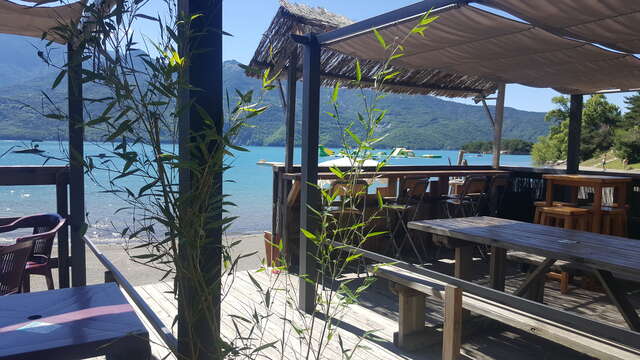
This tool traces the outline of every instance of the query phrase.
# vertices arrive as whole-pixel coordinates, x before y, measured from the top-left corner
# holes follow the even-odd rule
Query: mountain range
[[[9,35],[0,35],[0,48],[4,49],[0,60],[0,139],[43,139],[54,140],[66,138],[66,124],[57,120],[45,118],[40,113],[48,113],[50,105],[43,94],[47,94],[54,104],[62,109],[66,108],[66,79],[53,91],[51,85],[60,70],[45,64],[36,53],[44,47],[39,40]],[[379,108],[389,110],[380,130],[387,135],[379,147],[391,147],[400,146],[417,149],[456,149],[469,142],[476,140],[492,140],[492,129],[482,106],[468,105],[431,96],[389,94],[381,102]],[[244,129],[238,140],[243,145],[281,146],[284,142],[284,116],[279,94],[276,90],[267,93],[264,100],[271,107],[265,113],[252,119],[254,127]],[[521,139],[534,142],[538,137],[547,133],[549,124],[544,121],[544,113],[524,111],[506,107],[503,138]],[[323,88],[321,94],[321,143],[328,146],[339,146],[341,135],[335,120],[325,114],[332,109],[329,102],[332,89]],[[230,90],[237,89],[243,91],[258,88],[261,81],[247,77],[237,61],[225,61],[224,66],[224,87]],[[346,123],[356,118],[356,113],[362,110],[359,90],[342,89],[339,96],[340,110]],[[64,47],[54,47],[50,55],[60,64],[64,63]],[[89,85],[85,85],[85,96],[89,97],[98,90]],[[87,131],[88,139],[98,140],[101,135],[94,131]],[[301,109],[302,99],[300,86],[298,86],[297,110]],[[296,127],[298,142],[301,117],[299,113]]]

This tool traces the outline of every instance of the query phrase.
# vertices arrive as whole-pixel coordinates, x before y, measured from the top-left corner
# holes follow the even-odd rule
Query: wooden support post
[[[223,0],[178,0],[178,10],[188,18],[192,18],[189,29],[180,26],[180,36],[184,39],[179,50],[187,58],[186,81],[189,86],[181,89],[179,104],[180,111],[179,128],[179,148],[181,161],[190,161],[203,168],[213,161],[216,167],[223,168],[223,158],[220,146],[213,136],[203,136],[215,130],[217,137],[222,135],[224,125],[222,64]],[[185,238],[179,238],[179,257],[184,264],[189,264],[201,273],[201,277],[182,276],[179,283],[178,300],[178,352],[181,357],[188,357],[194,360],[217,359],[221,358],[223,344],[220,338],[220,321],[222,249],[222,211],[223,177],[222,171],[215,171],[208,180],[210,188],[201,209],[193,210],[207,215],[205,234],[201,241],[195,242]],[[181,168],[179,174],[179,189],[181,197],[193,196],[201,173],[188,168]],[[214,309],[201,310],[203,296],[208,296]],[[205,146],[216,158],[205,157],[202,152],[194,149]]]
[[[571,95],[569,121],[567,153],[567,160],[566,169],[568,174],[575,174],[579,171],[580,153],[581,131],[583,102],[583,95]]]
[[[498,91],[496,103],[496,112],[494,122],[493,154],[493,159],[492,164],[494,168],[499,168],[500,164],[500,156],[501,146],[502,132],[504,116],[505,96],[505,92],[506,86],[503,82],[498,85]]]
[[[287,93],[286,112],[285,135],[285,172],[292,172],[294,155],[295,139],[296,111],[297,71],[298,59],[297,48],[292,51],[289,60],[289,64],[287,74]]]
[[[490,284],[493,289],[501,291],[504,291],[505,287],[505,277],[506,255],[506,249],[493,246],[491,247],[490,270]]]
[[[399,301],[399,329],[396,337],[394,336],[395,344],[399,347],[406,350],[411,350],[420,347],[420,338],[413,342],[411,336],[417,333],[421,334],[425,328],[425,295],[414,290],[399,285],[395,285],[398,291]]]
[[[58,253],[58,278],[60,288],[67,288],[70,286],[69,267],[69,228],[67,223],[59,230],[57,235]],[[68,180],[68,171],[60,171],[56,177],[56,190],[57,212],[58,214],[69,221],[68,208],[68,192],[67,188]]]
[[[311,34],[306,37],[304,49],[304,63],[303,76],[304,80],[303,95],[302,150],[300,228],[316,235],[320,229],[319,218],[311,209],[320,210],[321,202],[320,194],[316,186],[318,178],[318,159],[320,95],[320,47],[315,36]],[[312,313],[315,308],[315,285],[306,281],[303,277],[316,281],[317,264],[315,258],[316,248],[314,242],[301,233],[300,238],[300,267],[299,306],[305,312]]]
[[[297,87],[297,76],[298,56],[297,48],[290,54],[289,63],[287,71],[287,94],[285,128],[285,160],[284,173],[293,172],[295,141],[296,115]],[[281,197],[282,198],[281,219],[282,223],[281,234],[281,238],[286,249],[289,242],[288,231],[289,227],[288,225],[291,217],[288,210],[287,199],[292,187],[291,181],[287,180],[283,181]],[[286,254],[289,259],[293,254]]]
[[[442,349],[442,360],[457,360],[460,356],[463,312],[462,303],[462,298],[463,294],[462,289],[447,284],[445,288],[444,311],[443,344]]]
[[[84,176],[84,169],[83,165],[84,151],[83,145],[84,137],[83,108],[82,77],[81,73],[82,67],[82,48],[70,42],[68,46],[68,97],[70,173],[69,177],[70,191],[70,222],[72,266],[72,286],[86,286],[86,267],[85,246],[83,237],[86,230],[85,217]]]

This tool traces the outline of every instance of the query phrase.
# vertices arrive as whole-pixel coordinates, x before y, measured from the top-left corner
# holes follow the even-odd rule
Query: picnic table
[[[149,335],[147,330],[119,289],[115,284],[100,284],[88,286],[6,296],[0,297],[0,359],[82,359],[106,355],[108,359],[148,359],[150,355]]]
[[[545,174],[543,177],[547,183],[545,203],[546,208],[552,206],[553,202],[553,188],[555,185],[568,186],[572,188],[572,202],[577,204],[578,188],[583,187],[592,187],[594,190],[594,199],[591,207],[592,215],[592,231],[597,233],[601,232],[602,222],[602,190],[605,188],[614,188],[614,195],[617,199],[617,207],[624,209],[626,204],[626,195],[627,187],[632,179],[627,177],[596,175],[568,174]]]
[[[479,244],[491,246],[490,273],[490,286],[504,292],[506,253],[507,249],[521,251],[546,258],[535,270],[530,273],[514,294],[520,296],[524,295],[543,278],[553,264],[558,260],[576,263],[583,267],[591,269],[599,280],[614,304],[618,309],[631,329],[636,332],[640,331],[640,318],[613,274],[620,273],[640,278],[640,242],[625,238],[582,231],[572,230],[492,217],[469,217],[461,218],[426,220],[408,222],[408,228],[433,234],[434,240],[439,241],[456,249],[456,277],[468,278],[472,260],[472,249]]]

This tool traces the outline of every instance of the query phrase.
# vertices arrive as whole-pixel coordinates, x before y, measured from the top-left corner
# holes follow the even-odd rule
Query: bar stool
[[[626,209],[614,207],[606,206],[602,208],[602,225],[601,232],[602,234],[619,236],[626,237],[628,236],[627,229],[627,220]]]
[[[568,206],[555,206],[553,207],[539,207],[540,220],[540,224],[558,227],[563,227],[566,229],[570,229],[587,231],[591,214],[591,210],[587,209]],[[567,271],[563,271],[559,272],[548,272],[546,277],[560,281],[560,291],[562,295],[568,293],[568,286],[571,279],[571,274]]]
[[[534,201],[535,210],[534,219],[534,223],[539,224],[541,224],[540,219],[540,209],[546,206],[546,202],[544,201],[536,201],[535,203]],[[577,206],[577,204],[567,202],[557,201],[553,201],[552,204],[553,207],[570,206],[570,207]]]
[[[566,229],[580,230],[587,231],[591,215],[591,210],[587,209],[567,206],[557,206],[553,207],[544,207],[540,208],[540,217],[539,224],[558,227],[563,227]]]

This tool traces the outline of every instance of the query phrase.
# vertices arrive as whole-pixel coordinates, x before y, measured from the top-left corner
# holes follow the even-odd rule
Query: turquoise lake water
[[[270,228],[271,218],[272,172],[270,167],[257,165],[258,160],[277,161],[284,161],[284,147],[247,147],[250,151],[246,153],[239,153],[233,161],[233,168],[225,174],[225,180],[233,180],[224,184],[224,192],[231,195],[231,199],[238,207],[229,209],[232,214],[240,217],[229,231],[236,233],[248,233],[261,231]],[[129,217],[125,213],[113,214],[116,210],[122,206],[122,202],[112,194],[101,193],[101,188],[87,178],[85,182],[86,192],[86,207],[90,224],[89,236],[100,242],[117,242],[117,230],[121,229]],[[11,187],[0,187],[0,216],[18,216],[46,212],[55,212],[55,188],[51,186],[33,186]],[[393,159],[390,165],[447,165],[450,161],[455,163],[458,152],[441,150],[417,150],[415,155],[426,154],[443,155],[441,159]],[[0,165],[42,165],[45,159],[37,155],[29,154],[16,154],[9,152],[0,158]],[[40,148],[48,155],[64,158],[65,145],[54,141],[39,142]],[[531,157],[527,155],[503,155],[500,162],[505,165],[520,166],[532,166]],[[468,153],[466,157],[470,165],[491,165],[491,155],[476,156]],[[85,143],[85,155],[95,155],[108,152],[104,147],[110,145]],[[24,146],[22,141],[0,141],[0,155],[14,146]],[[46,165],[66,165],[63,161],[49,160]],[[131,179],[130,188],[140,188]],[[300,149],[296,149],[296,164],[299,160]],[[100,182],[106,181],[108,175],[104,174]]]

